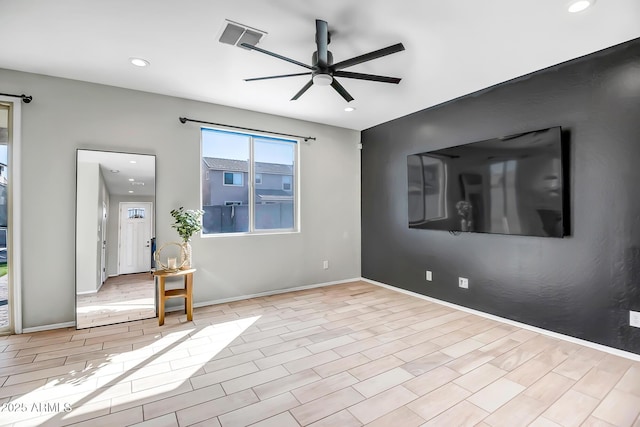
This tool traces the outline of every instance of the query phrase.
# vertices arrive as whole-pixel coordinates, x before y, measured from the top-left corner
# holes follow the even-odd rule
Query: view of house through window
[[[271,230],[295,230],[296,194],[295,190],[297,145],[296,141],[262,136],[202,128],[202,208],[205,212],[203,218],[203,234],[211,234],[249,232]]]

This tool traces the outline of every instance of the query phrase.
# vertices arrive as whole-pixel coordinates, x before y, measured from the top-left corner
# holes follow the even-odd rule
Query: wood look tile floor
[[[57,425],[104,426],[243,426],[268,427],[319,426],[344,427],[368,425],[373,427],[454,426],[640,426],[640,363],[481,317],[362,282],[351,283],[252,299],[195,309],[193,322],[187,322],[183,314],[169,313],[162,328],[152,319],[83,330],[66,329],[0,338],[0,424],[15,426]]]
[[[91,294],[78,295],[76,301],[76,308],[77,312],[76,319],[78,328],[88,328],[135,320],[147,319],[156,316],[156,288],[153,276],[149,273],[139,273],[122,275],[108,278],[97,293]]]

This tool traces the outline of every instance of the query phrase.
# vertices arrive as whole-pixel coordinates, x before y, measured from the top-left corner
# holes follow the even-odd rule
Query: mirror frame
[[[156,232],[157,176],[157,158],[155,154],[139,153],[108,150],[77,148],[75,159],[75,193],[74,245],[75,249],[74,258],[74,316],[76,329],[85,329],[153,318],[158,316],[158,299],[155,278],[151,276],[153,283],[153,296],[154,304],[153,315],[142,316],[138,319],[120,320],[100,324],[78,325],[78,271],[79,265],[78,254],[79,231],[78,227],[79,213],[79,192],[78,184],[80,157],[81,153],[85,152],[97,155],[101,154],[131,156],[143,156],[152,159],[153,169],[153,179],[152,196],[143,196],[152,198],[151,221],[151,233],[149,237],[150,257],[150,263],[149,273],[152,274],[154,269],[154,262],[153,257]],[[101,283],[101,270],[102,262],[100,261],[97,269],[96,286],[99,282],[98,289],[109,279],[108,268],[108,259],[105,254],[105,280]],[[112,194],[107,185],[101,166],[98,166],[102,176],[98,182],[98,192],[103,184],[109,197],[126,197],[126,195]],[[118,231],[118,242],[120,238],[120,216],[114,219]],[[116,242],[116,263],[119,263],[119,246]],[[113,210],[110,201],[106,212]],[[99,242],[95,249],[102,252]],[[111,227],[107,223],[105,235]],[[117,271],[120,277],[120,270],[118,266]],[[104,232],[98,228],[98,233]],[[99,207],[95,212],[99,214]],[[109,247],[105,246],[106,253]],[[129,176],[124,177],[129,181]],[[99,194],[97,200],[101,200]],[[126,171],[122,176],[127,175]]]

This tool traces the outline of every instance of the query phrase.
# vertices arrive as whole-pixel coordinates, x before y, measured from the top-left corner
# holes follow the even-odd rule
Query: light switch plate
[[[632,311],[630,311],[630,318],[629,322],[630,326],[636,327],[640,328],[640,312]]]

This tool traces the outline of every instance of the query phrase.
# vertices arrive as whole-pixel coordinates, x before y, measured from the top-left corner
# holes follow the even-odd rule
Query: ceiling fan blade
[[[310,80],[299,92],[295,94],[291,101],[296,100],[310,88],[313,84],[313,80]]]
[[[282,60],[301,66],[308,69],[313,70],[313,67],[295,60],[291,59],[275,53],[268,51],[246,43],[241,43],[241,46],[246,48],[260,52]]]
[[[316,32],[317,56],[318,60],[317,65],[320,69],[325,69],[328,65],[328,25],[326,21],[320,20],[316,20]]]
[[[348,102],[352,101],[354,99],[339,82],[335,79],[332,80],[331,86]]]
[[[339,70],[359,64],[365,62],[382,57],[405,50],[405,49],[402,43],[399,43],[394,45],[381,49],[365,54],[334,64],[331,68],[334,70]]]
[[[345,71],[337,71],[333,73],[334,76],[348,78],[364,80],[380,82],[398,84],[401,80],[401,78],[381,76],[361,73],[357,73]]]
[[[297,73],[293,74],[279,75],[263,77],[245,79],[243,80],[247,82],[252,81],[264,80],[282,78],[289,77],[306,75],[310,75],[312,73],[310,72],[306,72],[304,73]]]

